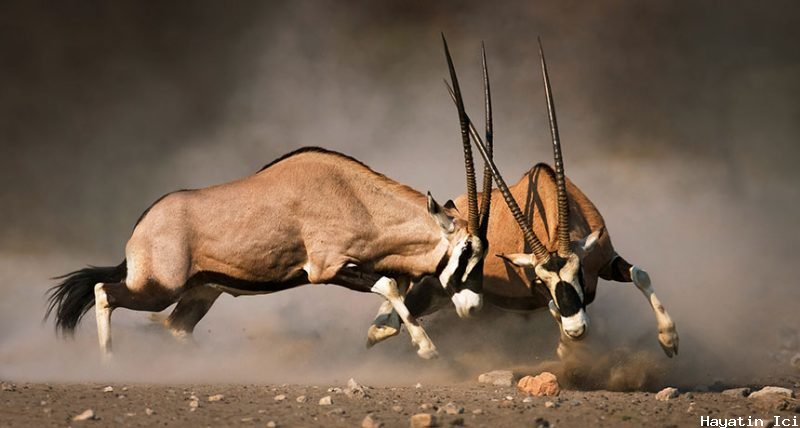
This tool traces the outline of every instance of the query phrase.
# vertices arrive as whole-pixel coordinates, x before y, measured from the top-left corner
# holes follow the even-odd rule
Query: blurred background
[[[0,8],[0,202],[0,377],[20,380],[255,381],[317,382],[358,376],[375,384],[466,381],[481,371],[553,359],[558,331],[548,315],[492,317],[484,322],[425,319],[433,340],[441,347],[443,358],[432,363],[417,359],[406,333],[367,352],[362,344],[380,298],[326,286],[310,286],[271,296],[221,298],[196,330],[197,345],[174,346],[143,313],[116,311],[113,324],[117,360],[114,367],[99,368],[93,316],[89,313],[74,340],[59,340],[50,323],[41,323],[49,278],[88,265],[114,265],[124,258],[124,245],[137,218],[156,198],[174,189],[203,187],[249,175],[278,156],[302,146],[315,145],[348,153],[380,172],[445,201],[465,192],[457,115],[440,80],[447,74],[439,33],[447,34],[469,110],[477,119],[481,113],[480,42],[486,42],[495,108],[495,159],[510,183],[539,161],[552,162],[535,40],[541,35],[548,57],[568,175],[601,209],[618,252],[648,270],[681,335],[680,357],[669,361],[658,348],[655,319],[647,303],[632,285],[602,282],[591,309],[593,354],[608,356],[608,373],[625,369],[658,383],[760,382],[768,376],[797,376],[789,361],[796,350],[800,290],[796,279],[799,203],[800,69],[800,6],[794,1],[683,1],[660,3],[618,0],[592,4],[576,1],[477,2],[465,1],[106,2],[99,1],[5,2]]]

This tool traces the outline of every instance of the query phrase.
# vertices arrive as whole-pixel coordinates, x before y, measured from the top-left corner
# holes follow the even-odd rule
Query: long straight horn
[[[454,91],[459,116],[464,155],[466,175],[468,200],[468,233],[473,234],[478,234],[479,224],[476,183],[473,158],[469,138],[468,119],[465,110],[452,60],[444,34],[442,32],[442,38],[450,75]]]
[[[467,117],[471,136],[486,164],[509,208],[523,233],[524,238],[527,246],[531,248],[537,260],[537,263],[544,263],[549,259],[550,255],[546,248],[536,236],[533,232],[531,226],[527,223],[526,219],[496,166],[481,138],[468,116]],[[445,82],[453,102],[457,104],[457,99],[452,88]]]
[[[566,188],[564,168],[556,115],[548,72],[542,46],[541,39],[538,37],[539,52],[546,97],[551,135],[552,139],[556,179],[558,207],[558,254],[565,257],[571,253],[569,234],[569,212],[568,199]]]
[[[485,147],[489,158],[493,159],[493,131],[492,114],[491,95],[486,56],[485,47],[482,41],[482,63],[484,87],[485,111],[485,129],[486,143]],[[490,214],[490,210],[492,186],[492,179],[491,170],[487,163],[485,164],[483,174],[483,188],[482,193],[483,197],[480,210],[480,223],[481,231],[485,234],[488,228],[488,221]]]

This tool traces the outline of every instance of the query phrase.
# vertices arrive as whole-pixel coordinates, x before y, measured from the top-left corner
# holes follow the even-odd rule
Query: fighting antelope
[[[271,293],[311,283],[330,283],[361,292],[374,292],[384,297],[403,320],[422,358],[436,357],[436,347],[402,302],[402,294],[410,281],[432,274],[449,290],[460,315],[465,316],[480,307],[481,269],[475,269],[483,258],[486,245],[480,232],[470,144],[464,140],[469,198],[466,220],[449,203],[442,207],[435,200],[370,169],[350,156],[318,148],[303,148],[279,158],[255,174],[236,181],[202,189],[175,192],[162,197],[141,215],[126,246],[124,261],[115,267],[90,267],[65,275],[63,282],[51,288],[46,317],[53,311],[58,329],[65,333],[73,332],[82,316],[94,305],[100,346],[104,355],[111,355],[110,317],[115,308],[158,312],[177,302],[166,323],[177,337],[187,336],[223,291],[234,296]]]
[[[586,334],[588,326],[586,306],[594,300],[598,278],[622,282],[632,282],[646,297],[655,313],[658,329],[658,341],[669,358],[678,353],[679,338],[674,323],[654,292],[649,276],[644,270],[629,263],[615,251],[602,216],[594,205],[565,175],[555,110],[545,59],[540,42],[539,51],[552,139],[555,169],[541,162],[524,174],[520,181],[510,187],[506,184],[491,158],[493,132],[491,128],[491,105],[485,54],[483,64],[487,119],[486,146],[470,121],[470,132],[474,142],[484,158],[498,188],[486,199],[486,191],[478,196],[487,204],[502,198],[507,204],[494,208],[487,224],[492,250],[499,257],[489,257],[484,262],[484,279],[483,294],[486,301],[502,309],[525,311],[547,308],[558,323],[562,332],[558,350],[559,357],[564,355],[568,339],[580,339]],[[438,310],[429,285],[436,279],[427,278],[409,290],[404,300],[414,316],[418,316]],[[368,343],[372,344],[399,333],[397,316],[384,305],[368,334]],[[450,91],[455,104],[463,103],[459,91]],[[457,208],[464,207],[464,198],[460,197],[455,202]],[[524,211],[518,206],[517,200],[525,202]]]

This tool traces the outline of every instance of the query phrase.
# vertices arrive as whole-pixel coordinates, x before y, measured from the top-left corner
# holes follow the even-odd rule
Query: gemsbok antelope
[[[473,162],[465,114],[460,114],[469,199],[466,219],[449,203],[441,206],[432,198],[376,172],[349,156],[318,148],[303,148],[281,157],[250,176],[232,182],[201,189],[173,192],[161,198],[141,215],[125,248],[126,259],[115,267],[88,267],[63,276],[63,282],[51,288],[46,316],[55,313],[56,327],[64,333],[72,333],[83,315],[94,305],[100,346],[104,356],[111,355],[110,317],[115,308],[156,312],[178,302],[166,323],[176,336],[187,336],[223,291],[234,296],[271,293],[311,283],[329,283],[362,292],[374,292],[384,297],[403,320],[422,358],[436,357],[437,349],[403,303],[402,296],[410,281],[434,274],[449,291],[460,316],[467,316],[481,306],[482,259],[487,245],[479,221]]]
[[[470,121],[470,133],[498,186],[488,199],[485,192],[478,195],[483,202],[493,201],[495,206],[487,223],[487,234],[492,244],[491,250],[496,256],[485,259],[483,294],[485,301],[502,309],[521,311],[530,311],[547,308],[558,323],[562,332],[557,354],[563,358],[570,340],[580,339],[586,334],[588,326],[586,306],[594,300],[598,278],[622,282],[632,282],[644,294],[654,311],[658,329],[658,341],[668,357],[678,354],[679,339],[674,323],[655,293],[648,274],[640,268],[629,263],[615,251],[602,216],[592,202],[565,175],[555,110],[544,54],[539,41],[539,52],[549,118],[555,168],[539,162],[514,185],[508,187],[491,158],[491,143],[493,135],[490,116],[491,108],[488,74],[484,56],[484,91],[486,95],[487,125],[486,146]],[[414,317],[437,311],[439,305],[431,285],[436,278],[427,278],[411,287],[404,300]],[[396,314],[384,305],[368,333],[368,343],[372,344],[397,334],[400,328]],[[455,104],[463,103],[459,91],[450,91]],[[465,200],[463,196],[454,201],[457,208],[464,208]],[[524,211],[519,206],[517,201],[524,201]],[[499,204],[498,199],[504,199],[507,205]]]

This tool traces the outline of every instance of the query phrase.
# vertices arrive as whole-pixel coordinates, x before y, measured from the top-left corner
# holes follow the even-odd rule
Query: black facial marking
[[[584,307],[577,292],[568,282],[561,281],[556,285],[555,294],[556,302],[560,312],[563,317],[568,317],[576,314]]]
[[[566,265],[567,259],[554,254],[553,254],[546,263],[541,266],[546,270],[558,274],[562,268]]]

